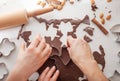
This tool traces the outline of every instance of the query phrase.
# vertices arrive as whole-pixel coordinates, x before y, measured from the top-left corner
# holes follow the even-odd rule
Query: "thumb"
[[[69,48],[74,41],[74,38],[72,36],[68,36],[67,39],[67,45]]]

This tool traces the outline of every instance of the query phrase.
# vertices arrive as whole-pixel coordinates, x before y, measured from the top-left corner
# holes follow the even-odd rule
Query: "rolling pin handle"
[[[53,11],[55,9],[51,6],[50,6],[47,8],[39,9],[27,12],[28,17],[38,16],[39,15]]]

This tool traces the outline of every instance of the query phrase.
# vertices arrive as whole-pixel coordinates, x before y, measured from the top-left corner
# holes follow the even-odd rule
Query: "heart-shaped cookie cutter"
[[[110,29],[112,33],[116,34],[117,36],[116,42],[120,43],[120,24],[117,24],[115,25]]]

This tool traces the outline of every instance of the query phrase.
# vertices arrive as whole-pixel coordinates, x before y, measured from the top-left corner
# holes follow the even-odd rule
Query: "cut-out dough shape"
[[[64,46],[62,48],[62,56],[61,54],[60,58],[64,65],[67,65],[70,61],[69,52],[68,54],[67,48],[68,47]]]
[[[83,77],[84,76],[81,70],[70,60],[70,62],[66,65],[64,65],[59,56],[54,56],[51,58],[55,60],[55,64],[57,68],[60,72],[60,74],[57,81],[80,81],[78,79],[79,77]]]
[[[72,36],[73,38],[77,38],[76,34],[73,32],[67,32],[67,36]]]
[[[25,42],[26,42],[27,46],[28,47],[30,43],[31,43],[29,38],[32,32],[33,31],[23,31],[25,32],[21,33],[20,37],[21,35],[21,39],[22,37]]]
[[[94,28],[90,27],[85,27],[87,28],[83,29],[83,31],[87,32],[90,36],[94,36],[93,35]]]
[[[90,25],[90,20],[88,15],[86,15],[82,20],[80,19],[68,19],[70,18],[66,19],[68,18],[62,19],[55,19],[47,20],[43,18],[41,18],[33,17],[40,23],[45,23],[46,27],[46,29],[47,31],[49,27],[52,23],[53,25],[53,27],[58,29],[60,24],[62,23],[60,22],[68,23],[66,22],[70,22],[73,27],[74,30],[72,31],[76,32],[77,27],[82,23],[89,25]]]
[[[5,64],[4,63],[0,63],[0,80],[2,80],[8,73],[8,69],[7,69]]]
[[[88,15],[87,15],[83,18],[82,23],[89,25],[90,25],[90,20]]]
[[[10,41],[8,38],[4,38],[0,44],[0,56],[3,56],[1,55],[6,56],[7,56],[11,54],[15,49],[15,43]]]
[[[105,54],[104,50],[101,44],[99,47],[99,49],[101,53],[100,53],[96,51],[93,52],[93,55],[98,64],[101,64],[102,66],[102,72],[104,70],[105,64],[105,57],[104,59]]]
[[[47,43],[49,43],[53,49],[52,50],[52,55],[50,56],[56,55],[60,56],[61,54],[61,49],[62,41],[61,43],[60,39],[63,35],[61,31],[59,30],[57,30],[57,35],[60,37],[56,37],[52,40],[51,41],[51,37],[45,37]]]
[[[33,73],[29,78],[28,81],[37,81],[39,77],[39,73],[37,72]]]
[[[23,29],[24,28],[24,24],[23,24],[20,29],[18,33],[18,38],[17,36],[18,41],[20,37]]]
[[[48,60],[44,63],[42,67],[39,68],[37,72],[39,73],[39,76],[48,66],[50,68],[54,66],[55,66],[55,61],[52,59],[48,58]]]
[[[83,36],[85,37],[83,37],[85,41],[89,43],[90,41],[91,43],[92,39],[86,35]]]
[[[52,40],[51,41],[51,37],[45,37],[47,44],[48,42],[51,46],[52,47],[53,47],[59,51],[58,56],[61,56],[61,52],[62,48],[61,49],[62,42],[60,41],[60,37],[56,37]]]
[[[56,47],[52,47],[52,52],[51,56],[58,55],[59,56],[60,55],[58,49]]]
[[[61,37],[63,36],[63,33],[59,30],[57,30],[57,35]]]

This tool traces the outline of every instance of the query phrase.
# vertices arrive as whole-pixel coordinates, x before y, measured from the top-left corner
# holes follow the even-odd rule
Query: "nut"
[[[91,2],[91,4],[95,4],[95,1],[94,0],[90,0]]]
[[[70,3],[73,4],[74,4],[74,0],[70,0]]]
[[[63,2],[61,2],[61,6],[64,6],[65,5],[65,1]]]
[[[111,19],[111,15],[107,15],[106,20],[110,20]]]
[[[45,7],[46,3],[45,2],[41,2],[40,5],[43,7]]]
[[[45,7],[46,3],[47,2],[38,1],[38,3],[37,4],[43,7]]]
[[[102,14],[101,12],[99,16],[100,18],[101,20],[104,16],[103,12]]]
[[[65,4],[66,2],[66,0],[63,0],[62,2],[59,0],[50,0],[55,2],[49,4],[49,5],[54,7],[54,9],[61,10]]]
[[[39,1],[38,0],[37,5],[40,5],[41,1]]]
[[[112,2],[112,0],[107,0],[107,2]]]
[[[59,10],[61,10],[63,7],[64,6],[58,5],[57,8]]]
[[[54,4],[51,4],[49,5],[54,7],[54,9],[56,9],[58,8],[58,6]]]
[[[105,24],[105,19],[103,17],[101,20],[102,25],[103,24]]]

